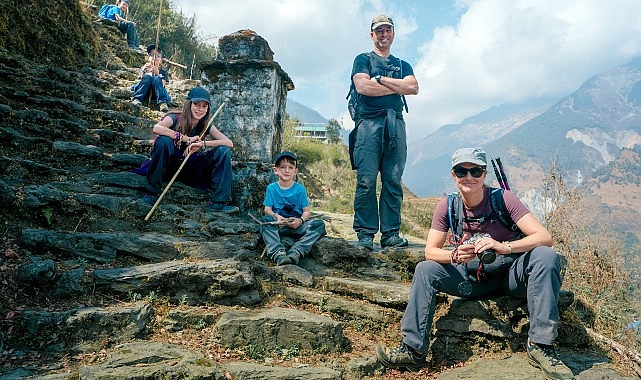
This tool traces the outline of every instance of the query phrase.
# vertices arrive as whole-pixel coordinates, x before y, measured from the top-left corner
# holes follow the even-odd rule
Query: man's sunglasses
[[[469,172],[471,174],[473,178],[480,178],[483,174],[485,171],[485,169],[481,167],[476,166],[468,169],[469,168],[460,167],[458,166],[452,169],[454,173],[457,178],[465,178]]]

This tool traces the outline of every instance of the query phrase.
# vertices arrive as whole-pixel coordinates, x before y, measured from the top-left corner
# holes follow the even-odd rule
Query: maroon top
[[[490,201],[490,187],[485,186],[483,199],[480,204],[470,210],[463,206],[463,231],[464,235],[469,236],[479,232],[489,234],[495,241],[505,241],[510,239],[515,234],[503,225],[496,217],[492,216],[492,209]],[[448,198],[446,197],[439,201],[434,211],[431,228],[440,231],[445,232],[449,231],[448,211]],[[506,207],[513,221],[516,222],[529,212],[523,203],[510,191],[504,189],[503,194]],[[481,218],[482,216],[486,220],[480,222],[476,221],[465,221],[468,219]]]

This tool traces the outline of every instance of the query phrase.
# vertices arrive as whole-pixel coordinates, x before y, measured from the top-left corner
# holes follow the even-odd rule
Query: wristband
[[[508,247],[508,252],[505,254],[509,254],[508,255],[512,253],[512,247],[509,241],[505,241],[501,244],[503,244]]]

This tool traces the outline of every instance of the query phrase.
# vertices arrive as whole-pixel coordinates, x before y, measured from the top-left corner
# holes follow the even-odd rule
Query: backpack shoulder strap
[[[514,221],[512,219],[506,207],[503,195],[504,191],[502,188],[491,188],[490,193],[490,201],[492,210],[494,214],[501,224],[503,224],[506,228],[515,233],[515,236],[521,237],[525,236]]]
[[[346,97],[347,100],[357,95],[355,87],[353,80],[353,78],[350,78],[350,88]],[[368,58],[368,62],[370,73],[371,71],[372,65],[371,61],[372,55],[371,57],[372,52],[368,52],[364,54],[366,54]]]
[[[405,95],[401,95],[404,106],[406,113],[409,113],[409,111]],[[404,78],[402,69],[403,65],[402,60],[399,58],[398,58],[400,70],[400,76],[402,80]]]
[[[452,193],[448,194],[448,220],[450,228],[451,233],[456,236],[459,240],[462,239],[463,231],[463,223],[462,200],[460,195],[457,191]]]

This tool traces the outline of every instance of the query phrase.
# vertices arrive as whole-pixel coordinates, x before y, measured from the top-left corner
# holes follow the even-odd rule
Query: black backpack
[[[355,120],[356,110],[360,96],[356,90],[354,83],[352,78],[351,81],[350,88],[346,97],[346,99],[348,102],[348,110],[352,119]],[[373,66],[372,61],[372,52],[367,52],[366,54],[369,60],[369,68],[370,74]],[[404,95],[402,95],[403,104],[406,112],[408,112],[408,108],[406,100]],[[399,57],[400,77],[403,78],[402,71],[402,63]]]
[[[521,231],[517,225],[512,219],[506,207],[503,195],[504,190],[501,188],[490,188],[490,201],[492,213],[488,216],[479,219],[497,220],[508,229],[514,233],[513,237],[509,240],[515,240],[525,237],[525,234]],[[451,232],[460,239],[462,238],[463,221],[462,200],[458,192],[448,194],[448,220]]]

